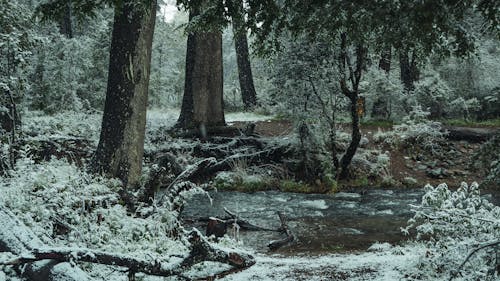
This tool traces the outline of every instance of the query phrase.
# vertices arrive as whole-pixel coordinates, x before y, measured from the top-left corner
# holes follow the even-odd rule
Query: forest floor
[[[484,172],[477,169],[472,165],[473,162],[472,157],[481,145],[481,142],[475,142],[448,140],[448,149],[453,152],[453,157],[438,157],[434,159],[429,159],[420,155],[416,155],[412,152],[404,149],[397,149],[375,142],[373,136],[380,131],[388,131],[392,127],[385,124],[381,126],[370,124],[365,125],[361,124],[361,131],[362,137],[366,137],[369,141],[366,148],[390,152],[390,174],[393,179],[400,183],[404,183],[406,178],[412,178],[417,181],[409,187],[422,187],[426,184],[436,185],[445,182],[452,187],[458,187],[461,182],[470,182],[475,181],[479,183],[484,179]],[[293,123],[288,120],[278,120],[270,119],[253,122],[256,126],[254,131],[259,135],[265,137],[280,137],[288,136],[294,133]],[[500,127],[492,126],[469,126],[465,127],[460,125],[460,128],[472,129],[487,133],[498,131]],[[354,180],[343,183],[343,187],[348,189],[353,188],[360,187],[359,180]],[[250,122],[246,121],[229,122],[229,126],[234,126],[240,128],[244,128]],[[377,185],[377,183],[368,181],[369,186]]]
[[[93,179],[80,170],[85,159],[89,159],[97,144],[100,126],[100,114],[66,113],[50,116],[31,112],[23,121],[24,145],[18,171],[12,177],[0,178],[6,189],[2,194],[0,202],[8,207],[27,224],[32,224],[31,231],[51,243],[72,244],[69,240],[53,240],[53,229],[45,227],[54,214],[61,216],[79,231],[70,232],[72,238],[88,243],[93,239],[99,239],[95,246],[105,250],[145,255],[158,245],[171,245],[172,250],[179,246],[176,241],[166,241],[164,235],[152,242],[144,240],[139,243],[135,237],[137,230],[158,225],[157,217],[147,221],[130,218],[119,204],[111,208],[98,205],[92,212],[84,210],[81,206],[89,196],[113,194],[112,184],[99,179]],[[396,246],[383,243],[362,251],[299,256],[255,253],[257,264],[246,270],[227,276],[222,280],[401,280],[415,269],[427,250],[424,246],[415,244]],[[423,187],[426,183],[437,184],[445,181],[452,187],[461,182],[481,181],[483,174],[476,172],[470,164],[471,155],[481,144],[461,141],[450,141],[447,148],[454,153],[442,159],[421,158],[404,150],[396,150],[373,141],[373,134],[389,128],[370,125],[361,127],[362,134],[369,142],[364,148],[390,152],[390,175],[402,183],[408,176],[416,179],[415,187]],[[196,145],[204,145],[201,141],[171,137],[167,132],[178,116],[178,111],[159,112],[151,110],[148,114],[148,134],[146,140],[146,152],[159,153],[164,146],[178,148],[179,156],[186,154]],[[256,124],[255,132],[265,139],[291,139],[294,132],[292,122],[285,120],[278,120],[272,117],[245,113],[230,113],[225,117],[229,126],[243,128],[250,123]],[[97,280],[127,280],[123,272],[115,270],[110,274],[110,270],[102,271],[96,270]],[[341,188],[375,187],[376,182],[354,181],[343,184]],[[106,213],[106,220],[96,226],[94,222],[98,212]],[[86,223],[74,223],[71,219],[75,214]],[[192,164],[195,158],[185,160],[177,159],[182,164]],[[208,271],[214,272],[219,267],[207,266]],[[107,235],[112,231],[120,230],[120,235]],[[5,274],[0,270],[0,280],[5,280]],[[143,280],[161,280],[158,278],[148,277]],[[52,158],[65,158],[69,161],[57,160]],[[69,203],[67,198],[74,198]]]

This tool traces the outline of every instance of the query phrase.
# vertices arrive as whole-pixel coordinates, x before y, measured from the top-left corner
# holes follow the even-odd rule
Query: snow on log
[[[4,206],[0,205],[0,234],[0,251],[5,252],[10,252],[16,255],[21,255],[27,252],[31,252],[35,249],[43,247],[44,243],[8,209]],[[49,260],[39,261],[29,264],[23,272],[23,276],[29,280],[38,281],[56,281],[60,280],[69,281],[82,281],[91,280],[85,272],[79,268],[73,266],[66,262],[60,263],[56,260],[47,259]]]
[[[17,265],[29,263],[34,265],[44,263],[63,262],[54,268],[62,270],[72,270],[68,267],[60,267],[68,262],[76,262],[80,261],[128,268],[129,273],[144,273],[148,275],[163,276],[181,276],[188,269],[199,262],[210,261],[226,263],[238,269],[245,269],[255,264],[255,259],[250,254],[224,250],[213,247],[196,229],[189,234],[188,239],[191,244],[189,254],[185,257],[181,257],[181,262],[164,262],[157,260],[151,260],[139,259],[125,254],[109,253],[92,249],[76,248],[57,248],[43,247],[30,249],[29,252],[18,253],[9,259],[0,259],[2,265]],[[34,275],[40,279],[33,278],[29,280],[76,280],[74,279],[49,279],[45,277]],[[78,280],[89,280],[87,279],[75,279]],[[175,259],[180,259],[176,255]]]

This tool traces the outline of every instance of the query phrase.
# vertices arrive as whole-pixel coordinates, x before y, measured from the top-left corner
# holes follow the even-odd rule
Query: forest
[[[314,0],[0,0],[0,281],[56,281],[257,280],[500,280],[500,1],[490,0]]]

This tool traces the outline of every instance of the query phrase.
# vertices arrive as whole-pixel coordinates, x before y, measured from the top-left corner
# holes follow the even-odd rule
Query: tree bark
[[[107,90],[100,139],[92,164],[91,170],[104,173],[109,176],[119,178],[126,187],[133,187],[137,185],[141,174],[143,157],[148,90],[150,71],[152,41],[156,15],[156,0],[151,1],[148,7],[137,5],[136,1],[129,0],[116,4],[110,52],[110,58]]]
[[[384,96],[380,97],[377,97],[373,105],[371,114],[372,118],[381,119],[386,119],[390,118],[390,114],[388,97]],[[389,74],[391,65],[392,51],[391,46],[387,46],[381,53],[381,57],[379,61],[379,68],[385,71],[388,76]]]
[[[420,74],[419,70],[417,66],[416,55],[414,51],[410,57],[410,51],[407,49],[403,50],[400,50],[399,56],[400,64],[400,76],[404,86],[407,91],[412,91],[414,88],[414,82],[418,80]]]
[[[347,52],[347,35],[343,32],[341,35],[341,47],[339,59],[340,84],[342,93],[350,100],[351,126],[352,131],[350,143],[340,162],[340,172],[337,177],[340,179],[345,179],[349,177],[349,166],[359,146],[361,138],[361,134],[359,126],[358,104],[359,94],[359,84],[361,80],[361,75],[364,67],[366,55],[366,51],[364,47],[360,45],[356,46],[356,64],[354,69],[351,63],[349,54]],[[349,74],[348,79],[346,76],[346,67],[348,68]],[[351,89],[348,86],[347,80],[349,80],[351,85]]]
[[[219,126],[225,126],[223,98],[223,79],[222,56],[222,34],[217,31],[209,31],[207,32],[197,32],[189,34],[188,38],[186,58],[186,65],[185,86],[183,100],[181,108],[181,113],[176,126],[179,128],[188,129],[197,128],[201,125],[208,127]],[[193,10],[190,13],[190,20],[200,12]]]
[[[242,99],[246,110],[252,109],[257,103],[257,99],[253,79],[252,71],[249,56],[249,51],[247,39],[247,30],[245,26],[245,21],[243,17],[243,2],[237,2],[237,12],[235,16],[233,16],[233,31],[235,38],[235,46],[237,57],[238,72]]]
[[[61,15],[61,17],[59,25],[60,29],[60,33],[64,35],[68,38],[73,38],[73,34],[72,21],[71,16],[72,18],[72,12],[71,1],[67,0],[63,13],[63,15]]]

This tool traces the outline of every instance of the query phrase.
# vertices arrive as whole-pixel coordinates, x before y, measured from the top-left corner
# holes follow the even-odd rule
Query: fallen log
[[[4,206],[0,205],[0,234],[0,252],[9,252],[15,255],[20,255],[38,248],[43,247],[44,243],[27,227],[9,210]],[[91,279],[84,271],[77,267],[73,266],[66,262],[61,263],[57,260],[49,259],[47,260],[34,262],[29,264],[23,271],[22,275],[29,280],[36,281],[56,281],[60,280],[69,281],[86,281]]]
[[[281,212],[277,212],[281,222],[281,226],[280,231],[286,235],[283,239],[271,241],[268,245],[269,249],[272,251],[276,250],[282,247],[292,243],[295,241],[295,237],[289,228],[287,222],[286,218]]]
[[[479,128],[457,127],[447,126],[443,128],[449,133],[446,136],[447,139],[459,141],[480,142],[487,141],[487,140],[500,132],[500,130],[494,129],[483,128]]]
[[[192,266],[200,262],[207,261],[226,263],[236,268],[241,269],[247,268],[255,264],[254,258],[250,255],[246,253],[231,252],[215,248],[195,229],[188,235],[188,240],[191,244],[189,254],[183,258],[183,260],[174,264],[157,260],[151,260],[139,259],[129,255],[110,253],[91,249],[73,248],[50,248],[44,247],[36,249],[32,249],[28,254],[23,254],[2,262],[3,265],[18,265],[49,260],[59,262],[87,262],[106,265],[123,267],[127,268],[130,276],[136,273],[143,273],[149,275],[169,277],[167,276],[182,276],[183,273]],[[50,280],[48,279],[35,279],[38,280]],[[72,279],[61,279],[64,280],[74,280]]]

